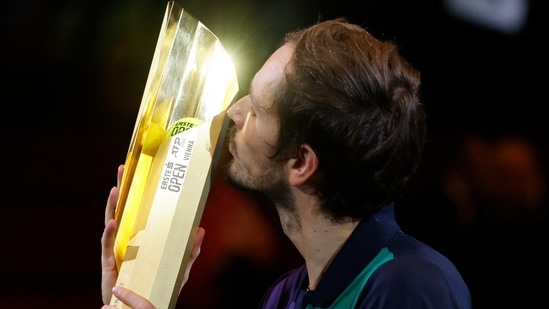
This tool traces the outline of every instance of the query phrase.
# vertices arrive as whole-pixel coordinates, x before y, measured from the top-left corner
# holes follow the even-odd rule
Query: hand
[[[114,217],[117,202],[119,194],[119,188],[123,173],[124,165],[119,165],[117,173],[117,186],[112,188],[109,194],[105,211],[105,228],[101,239],[102,249],[101,261],[102,269],[102,279],[101,286],[103,303],[105,304],[101,309],[116,308],[108,305],[113,295],[125,304],[135,309],[150,309],[154,307],[148,300],[132,291],[122,287],[115,287],[118,274],[114,254],[114,246],[117,227],[117,223]],[[189,262],[185,271],[183,281],[183,285],[187,282],[193,264],[199,255],[206,230],[199,226],[195,239]]]
[[[153,305],[145,298],[126,288],[118,286],[114,286],[112,292],[116,298],[126,305],[134,309],[155,309],[154,305]],[[118,308],[113,306],[105,305],[100,308],[103,309],[115,309]]]
[[[102,280],[101,282],[102,298],[104,304],[109,304],[112,296],[112,289],[115,285],[118,274],[118,271],[116,265],[114,253],[114,246],[117,227],[117,223],[114,217],[117,202],[119,194],[119,188],[122,177],[124,166],[120,165],[117,172],[117,186],[111,188],[107,201],[105,212],[105,228],[101,239],[102,249],[101,261],[102,269]]]

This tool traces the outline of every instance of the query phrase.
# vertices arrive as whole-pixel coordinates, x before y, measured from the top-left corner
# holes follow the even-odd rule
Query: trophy
[[[225,111],[238,91],[238,83],[233,63],[217,37],[200,22],[174,1],[169,1],[167,6],[127,155],[115,215],[119,228],[116,236],[114,252],[119,274],[116,285],[127,287],[147,298],[158,308],[174,308],[180,291],[185,270],[212,181],[213,175],[223,144],[228,123]],[[128,308],[113,296],[111,305],[121,308]]]

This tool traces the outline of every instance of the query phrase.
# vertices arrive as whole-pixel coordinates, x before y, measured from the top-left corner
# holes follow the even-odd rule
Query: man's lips
[[[234,138],[236,131],[236,129],[234,125],[231,125],[229,129],[228,135],[227,138],[227,143],[229,151],[234,158],[235,153],[236,149],[235,151],[236,146],[235,145]]]
[[[228,143],[228,147],[229,151],[233,157],[235,156],[236,148],[233,138],[231,137]]]

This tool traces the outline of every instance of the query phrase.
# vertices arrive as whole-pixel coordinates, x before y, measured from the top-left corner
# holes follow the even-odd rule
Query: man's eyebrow
[[[257,104],[258,102],[256,99],[255,93],[253,90],[253,84],[254,83],[250,82],[249,89],[249,94],[251,101],[251,102],[254,107],[254,108],[262,110],[266,110],[264,107],[260,106]]]
[[[256,110],[261,110],[267,112],[271,111],[271,107],[266,107],[259,104],[260,100],[256,100],[257,98],[253,89],[253,80],[251,81],[249,85],[249,89],[248,94],[250,98],[252,104]]]
[[[248,89],[249,89],[248,92],[250,96],[252,99],[252,101],[254,101],[253,98],[254,98],[253,83],[252,83],[253,81],[254,80],[250,81]]]

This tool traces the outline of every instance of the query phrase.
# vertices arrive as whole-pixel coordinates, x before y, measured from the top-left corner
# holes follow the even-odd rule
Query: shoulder
[[[303,279],[306,275],[306,269],[304,265],[303,266],[293,269],[287,272],[274,282],[265,294],[260,304],[260,308],[286,308],[288,304],[295,300],[303,281]]]
[[[383,302],[385,308],[471,308],[471,298],[469,290],[460,273],[453,263],[440,253],[432,248],[410,236],[404,235],[392,241],[389,249],[394,255],[393,259],[382,265],[373,273],[364,288],[362,295],[364,304],[378,303]]]

